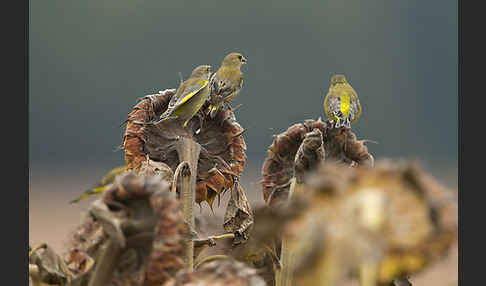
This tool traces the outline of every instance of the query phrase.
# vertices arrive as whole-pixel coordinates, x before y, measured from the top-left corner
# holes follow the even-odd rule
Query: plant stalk
[[[105,245],[102,246],[101,252],[96,260],[95,268],[88,283],[88,286],[100,286],[107,285],[110,281],[112,277],[114,270],[122,249],[117,241],[111,238],[109,238]]]
[[[280,269],[276,268],[275,275],[276,286],[293,286],[293,275],[292,271],[293,267],[292,262],[293,264],[293,256],[294,254],[291,248],[290,248],[288,240],[283,236],[281,244],[281,256],[280,254],[281,267]],[[300,184],[297,182],[295,176],[291,181],[288,199],[290,201],[293,195]]]
[[[176,148],[180,162],[187,162],[188,166],[182,171],[180,195],[182,195],[183,211],[184,219],[192,232],[195,228],[194,208],[197,171],[197,165],[201,148],[199,144],[189,138],[183,137],[179,140]],[[185,269],[189,271],[193,271],[194,265],[194,243],[191,237],[187,237],[185,243]]]

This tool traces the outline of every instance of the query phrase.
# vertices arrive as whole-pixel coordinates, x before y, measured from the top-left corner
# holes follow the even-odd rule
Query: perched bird
[[[70,204],[76,203],[80,201],[93,195],[99,194],[103,192],[103,190],[105,190],[107,186],[113,182],[116,176],[121,174],[125,172],[127,170],[126,166],[121,166],[111,170],[105,175],[104,175],[99,183],[94,187],[86,191],[77,198],[71,201]]]
[[[211,66],[207,65],[202,65],[195,68],[189,78],[185,81],[181,83],[175,94],[170,100],[168,108],[161,116],[158,122],[169,119],[179,119],[184,121],[183,127],[186,127],[189,121],[199,110],[206,101],[210,95],[209,80],[211,73]]]
[[[243,83],[243,74],[240,69],[242,65],[246,64],[247,62],[246,58],[240,53],[229,53],[224,59],[219,69],[213,76],[210,83],[211,89],[211,96],[210,101],[211,105],[209,108],[211,118],[214,118],[219,108],[223,105],[230,102],[238,95]]]
[[[98,183],[92,188],[86,191],[77,198],[71,201],[70,204],[76,203],[80,201],[93,195],[101,194],[108,186],[114,182],[116,177],[126,172],[128,169],[125,165],[113,169],[103,176],[100,182]],[[168,165],[162,162],[151,160],[147,155],[147,159],[143,161],[141,166],[137,173],[141,175],[148,176],[160,175],[164,180],[171,182],[173,178],[173,172]]]
[[[336,129],[343,126],[350,128],[351,123],[354,123],[359,117],[361,113],[361,106],[356,92],[346,80],[345,75],[334,75],[331,79],[331,85],[324,101],[324,106],[325,112],[329,119],[334,121]]]

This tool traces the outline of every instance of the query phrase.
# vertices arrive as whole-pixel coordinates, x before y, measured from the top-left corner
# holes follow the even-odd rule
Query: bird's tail
[[[350,120],[349,116],[344,117],[342,113],[340,112],[334,114],[336,118],[336,121],[335,128],[339,128],[344,126],[344,127],[348,128],[352,127],[350,125]]]
[[[76,203],[93,195],[99,194],[103,192],[106,187],[107,186],[100,186],[86,191],[78,197],[70,202],[70,204],[72,204]]]
[[[161,115],[160,116],[160,117],[158,121],[156,123],[170,119],[176,119],[179,117],[177,116],[172,114],[174,109],[168,109]]]
[[[345,118],[343,125],[344,126],[347,128],[351,128],[351,125],[349,116]]]
[[[162,120],[167,120],[169,117],[171,113],[171,111],[170,113],[168,108],[160,117],[159,119]]]

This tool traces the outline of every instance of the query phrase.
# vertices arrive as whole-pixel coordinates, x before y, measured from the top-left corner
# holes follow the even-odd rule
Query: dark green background
[[[180,71],[186,78],[196,65],[210,64],[216,69],[227,52],[240,51],[248,58],[248,65],[244,67],[245,79],[243,90],[233,105],[243,104],[236,114],[241,125],[248,129],[246,133],[249,167],[259,168],[274,134],[284,131],[288,126],[306,119],[324,116],[322,104],[332,73],[344,73],[359,95],[364,112],[353,129],[359,137],[374,140],[380,144],[369,144],[370,151],[377,157],[403,157],[420,159],[427,167],[457,169],[457,71],[458,65],[457,46],[457,1],[447,0],[422,1],[416,0],[265,1],[259,0],[234,1],[86,0],[30,0],[29,138],[31,166],[36,168],[80,166],[106,168],[123,163],[123,151],[114,151],[122,142],[123,128],[119,127],[140,96],[178,86]]]

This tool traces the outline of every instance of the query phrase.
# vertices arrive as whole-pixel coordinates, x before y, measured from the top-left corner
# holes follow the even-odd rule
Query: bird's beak
[[[244,57],[243,56],[241,60],[242,64],[247,64],[247,59]]]

